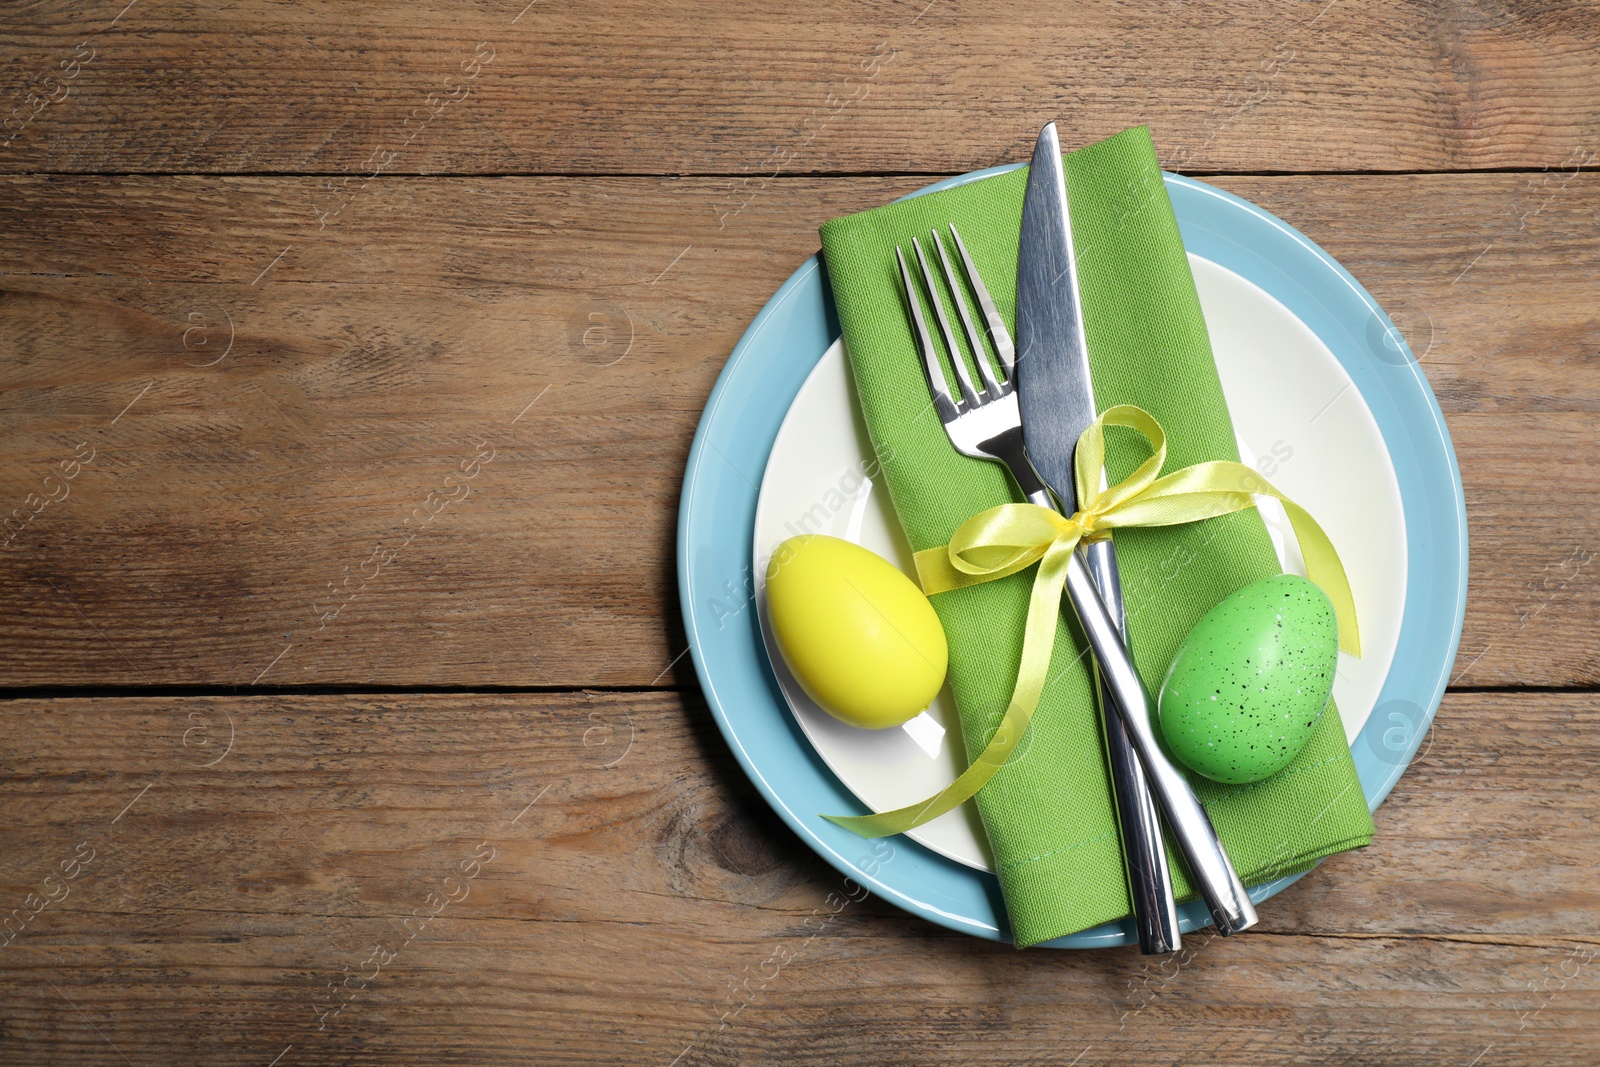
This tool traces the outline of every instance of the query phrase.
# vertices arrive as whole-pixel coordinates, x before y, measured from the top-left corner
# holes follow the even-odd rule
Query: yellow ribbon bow
[[[1102,539],[1117,527],[1178,525],[1255,507],[1255,495],[1270,496],[1283,503],[1311,578],[1327,594],[1335,610],[1341,650],[1360,656],[1356,612],[1346,573],[1330,539],[1311,515],[1265,481],[1255,470],[1235,461],[1203,461],[1160,478],[1166,459],[1166,437],[1157,419],[1139,407],[1121,404],[1102,413],[1081,435],[1073,458],[1077,498],[1084,506],[1070,517],[1034,504],[1005,504],[973,515],[956,530],[949,544],[915,553],[921,587],[930,595],[1008,576],[1038,562],[1026,621],[1018,677],[1009,705],[989,744],[952,784],[924,802],[869,816],[823,816],[868,839],[904,832],[946,813],[976,794],[1007,763],[1027,729],[1047,679],[1067,565],[1079,542]],[[1133,429],[1145,437],[1153,453],[1126,480],[1102,490],[1098,488],[1104,460],[1106,425]]]

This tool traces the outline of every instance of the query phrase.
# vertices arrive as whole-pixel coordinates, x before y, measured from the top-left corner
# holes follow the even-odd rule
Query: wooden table
[[[1022,4],[1011,0],[720,4],[699,0],[592,5],[520,0],[419,4],[45,0],[4,14],[0,222],[0,504],[8,514],[0,560],[0,907],[0,1061],[9,1064],[1097,1064],[1592,1064],[1600,1060],[1597,581],[1600,312],[1600,15],[1591,4]],[[818,243],[817,224],[970,169],[1021,159],[1048,118],[1073,145],[1148,122],[1165,163],[1258,202],[1301,228],[1349,267],[1407,331],[1449,418],[1472,516],[1472,594],[1455,678],[1423,753],[1379,812],[1374,846],[1330,860],[1263,909],[1261,930],[1153,962],[1132,951],[1022,951],[948,932],[872,898],[859,904],[751,789],[715,728],[686,658],[672,563],[679,482],[699,413],[731,347],[762,303]]]

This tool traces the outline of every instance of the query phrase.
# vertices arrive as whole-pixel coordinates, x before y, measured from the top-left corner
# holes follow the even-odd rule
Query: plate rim
[[[998,941],[1005,935],[1000,925],[947,911],[925,900],[917,900],[865,870],[867,863],[852,863],[809,825],[779,794],[745,746],[718,695],[716,680],[709,674],[694,597],[694,566],[689,554],[689,539],[696,517],[696,494],[707,459],[706,447],[717,450],[710,433],[745,360],[767,329],[821,270],[820,253],[802,263],[762,307],[731,352],[704,407],[691,446],[680,496],[676,549],[677,581],[686,636],[698,679],[719,730],[752,783],[790,828],[835,869],[913,914],[953,929]],[[1389,366],[1400,375],[1384,390],[1421,401],[1432,421],[1416,435],[1442,454],[1449,476],[1446,490],[1451,499],[1456,538],[1455,604],[1438,669],[1420,682],[1415,693],[1427,692],[1423,707],[1405,701],[1420,712],[1416,722],[1408,722],[1399,748],[1388,747],[1388,731],[1379,735],[1388,751],[1384,757],[1351,746],[1369,808],[1375,809],[1390,792],[1426,737],[1449,680],[1461,638],[1470,563],[1464,494],[1458,460],[1438,402],[1416,358],[1401,338],[1402,362]],[[1163,172],[1169,193],[1210,197],[1265,224],[1278,240],[1291,242],[1299,256],[1309,255],[1316,266],[1333,273],[1374,321],[1401,337],[1380,305],[1340,263],[1295,228],[1259,206],[1194,178]],[[1333,344],[1282,293],[1230,262],[1197,252],[1246,278],[1279,300],[1327,344],[1372,408],[1371,394],[1361,386],[1363,377],[1382,385],[1367,366],[1352,366],[1341,356],[1341,346]],[[1103,947],[1132,943],[1125,919],[1046,942],[1051,947]],[[908,195],[919,196],[1025,166],[1017,163],[976,171],[937,182]],[[1251,899],[1262,901],[1301,877],[1293,875],[1251,888]],[[967,868],[912,843],[908,845],[979,880],[995,877]],[[1421,552],[1422,538],[1408,538],[1408,585]],[[837,324],[824,323],[825,340],[798,380],[797,387],[826,349]],[[1267,266],[1287,274],[1286,269],[1253,247],[1238,246]],[[1206,924],[1204,917],[1188,904],[1184,930]],[[825,314],[828,319],[827,278],[820,275]],[[1365,740],[1376,719],[1371,717],[1356,741]],[[1385,432],[1384,441],[1394,455],[1396,445]],[[1381,432],[1389,424],[1375,412]],[[749,509],[753,515],[756,493],[753,487]],[[1185,232],[1185,249],[1196,251]],[[1373,715],[1385,705],[1383,692]],[[997,920],[1003,923],[1003,909],[996,909]],[[787,713],[780,694],[777,708]],[[811,759],[821,760],[806,746]]]

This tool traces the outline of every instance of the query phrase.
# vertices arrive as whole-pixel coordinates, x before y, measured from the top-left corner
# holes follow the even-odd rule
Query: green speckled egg
[[[1241,784],[1263,780],[1286,767],[1301,750],[1330,699],[1338,655],[1337,625],[1333,607],[1322,590],[1304,577],[1279,575],[1255,581],[1230,595],[1206,613],[1185,638],[1167,673],[1159,701],[1160,728],[1171,754],[1195,772],[1220,783]]]

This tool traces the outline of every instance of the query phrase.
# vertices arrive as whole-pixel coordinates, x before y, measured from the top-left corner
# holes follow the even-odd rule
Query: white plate
[[[1405,603],[1407,554],[1405,525],[1396,475],[1378,426],[1353,382],[1328,347],[1280,302],[1246,279],[1206,259],[1189,255],[1222,384],[1236,427],[1241,458],[1316,517],[1334,542],[1347,569],[1361,625],[1363,658],[1340,654],[1334,693],[1348,740],[1356,737],[1371,712],[1393,660]],[[754,571],[766,650],[785,697],[804,733],[835,775],[868,807],[881,812],[926,798],[956,778],[966,760],[948,687],[922,715],[899,728],[872,732],[840,723],[809,699],[786,668],[773,642],[766,615],[765,576],[768,558],[781,542],[798,533],[823,533],[861,544],[914,576],[911,555],[875,469],[841,344],[835,342],[809,376],[784,418],[766,467],[755,516]],[[911,832],[910,836],[942,855],[979,869],[993,870],[975,803],[969,803]],[[1260,508],[1286,571],[1305,574],[1280,504],[1263,498]]]

